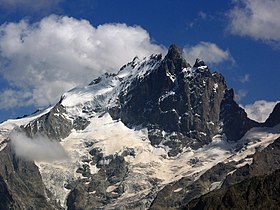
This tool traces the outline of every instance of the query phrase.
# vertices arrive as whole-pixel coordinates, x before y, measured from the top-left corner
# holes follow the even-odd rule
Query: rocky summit
[[[279,107],[278,103],[265,123],[258,123],[248,118],[246,112],[234,101],[234,91],[228,87],[224,78],[220,73],[214,72],[199,58],[192,67],[183,57],[181,50],[172,44],[166,55],[155,55],[142,59],[136,57],[113,74],[108,72],[95,79],[88,86],[75,88],[62,95],[60,101],[51,107],[20,119],[6,121],[0,124],[0,209],[67,209],[71,210],[86,209],[233,209],[276,208],[280,205],[276,178],[279,174],[278,148],[280,134]]]

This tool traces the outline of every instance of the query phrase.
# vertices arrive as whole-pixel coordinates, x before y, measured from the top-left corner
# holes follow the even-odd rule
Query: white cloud
[[[268,117],[277,103],[278,102],[273,102],[261,100],[259,101],[257,101],[252,104],[250,104],[243,106],[249,118],[250,118],[256,121],[260,122],[264,122]]]
[[[61,145],[57,141],[53,141],[47,138],[48,137],[38,136],[33,139],[29,138],[24,134],[19,132],[13,131],[10,135],[11,142],[17,156],[21,157],[27,160],[46,161],[51,161],[67,159],[68,157],[67,153],[65,151]]]
[[[201,59],[207,63],[217,64],[221,63],[225,61],[229,61],[234,62],[234,61],[229,51],[230,50],[223,50],[216,45],[215,43],[207,42],[201,42],[194,46],[188,46],[184,47],[183,52],[185,58],[193,65],[197,57]]]
[[[155,53],[161,53],[165,52],[165,48],[152,43],[148,32],[138,26],[128,26],[124,24],[106,24],[95,27],[85,20],[79,20],[69,17],[61,17],[53,15],[43,19],[39,22],[30,25],[27,20],[23,20],[18,23],[8,23],[0,26],[0,74],[16,89],[10,90],[9,94],[2,92],[1,94],[6,102],[0,108],[9,108],[15,106],[27,106],[32,101],[35,106],[44,106],[52,104],[58,100],[61,94],[75,86],[87,84],[96,77],[105,72],[115,72],[124,64],[132,60],[134,56],[143,57]],[[21,96],[22,91],[26,97]],[[7,102],[14,99],[14,102]]]
[[[275,42],[280,42],[280,1],[278,0],[235,0],[234,3],[235,5],[233,9],[229,11],[228,16],[230,21],[229,25],[229,29],[232,34],[236,34],[242,36],[248,36],[258,40],[270,41]]]

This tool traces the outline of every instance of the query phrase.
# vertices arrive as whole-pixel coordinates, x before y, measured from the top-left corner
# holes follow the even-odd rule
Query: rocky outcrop
[[[154,210],[168,209],[170,210],[175,209],[179,209],[188,204],[192,200],[202,195],[211,191],[221,183],[222,183],[225,178],[227,174],[235,169],[234,164],[228,163],[227,164],[223,163],[219,163],[214,166],[199,177],[199,179],[195,181],[189,177],[185,177],[174,183],[169,184],[164,187],[157,195],[155,199],[149,209]],[[213,185],[216,183],[217,186]]]
[[[64,107],[59,103],[57,105],[52,108],[49,112],[45,114],[24,126],[22,126],[23,129],[27,134],[31,138],[37,135],[45,135],[49,137],[51,139],[59,140],[64,138],[68,136],[73,128],[72,121],[66,117],[66,112]],[[86,124],[84,123],[79,127],[83,128]]]
[[[77,169],[77,173],[81,173],[84,178],[69,182],[65,187],[71,190],[67,199],[67,205],[69,210],[80,209],[92,209],[93,205],[97,209],[102,209],[104,205],[108,205],[121,196],[124,191],[122,182],[126,178],[128,170],[128,165],[124,159],[125,156],[132,155],[133,157],[133,151],[128,149],[124,151],[122,155],[117,155],[105,156],[98,148],[94,148],[89,152],[93,157],[89,160],[85,160],[85,163],[81,167]],[[94,174],[91,174],[90,165],[96,165],[98,172]]]
[[[267,120],[265,121],[264,125],[268,127],[272,127],[276,125],[280,124],[280,103],[277,103],[274,108],[272,112],[269,116]]]
[[[222,123],[222,131],[226,136],[228,140],[233,141],[235,141],[239,140],[250,128],[261,126],[261,124],[254,121],[248,118],[246,113],[245,110],[240,107],[234,100],[234,93],[233,89],[230,89],[225,91],[224,97],[221,103],[220,120]]]
[[[225,189],[220,190],[216,192],[211,193],[193,201],[187,205],[184,209],[193,210],[232,209],[260,209],[258,210],[267,209],[279,209],[280,201],[280,180],[279,178],[280,174],[280,170],[277,170],[266,176],[256,176],[250,179],[245,180],[235,185],[233,185]]]
[[[256,153],[253,157],[253,163],[250,165],[246,165],[238,169],[233,173],[227,177],[222,186],[219,190],[211,192],[192,201],[186,205],[186,209],[279,209],[280,201],[279,197],[280,195],[280,184],[279,180],[280,170],[280,138],[279,138],[262,151]]]

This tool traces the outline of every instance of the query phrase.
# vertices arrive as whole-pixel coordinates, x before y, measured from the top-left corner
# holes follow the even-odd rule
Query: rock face
[[[212,194],[207,195],[188,204],[185,209],[191,210],[192,209],[202,210],[206,209],[210,210],[219,209],[279,209],[280,197],[280,180],[279,178],[280,174],[280,170],[277,170],[272,173],[268,175],[264,176],[256,176],[250,179],[246,180],[222,190],[217,191],[214,195]]]
[[[91,174],[89,170],[89,166],[86,162],[82,168],[78,168],[77,172],[82,174],[82,176],[90,179],[90,182],[86,179],[79,180],[68,184],[67,188],[72,189],[67,199],[67,205],[69,210],[82,209],[92,209],[93,205],[97,209],[102,209],[106,205],[110,204],[114,200],[122,195],[124,186],[123,187],[122,183],[127,176],[128,168],[127,164],[124,158],[127,154],[117,155],[108,157],[104,157],[104,154],[99,151],[95,149],[91,151],[95,162],[90,164],[97,164],[97,168],[99,171],[95,174]],[[116,185],[111,191],[105,190],[111,185]]]
[[[225,134],[228,139],[228,140],[235,141],[239,140],[248,130],[254,127],[262,126],[258,123],[248,118],[246,113],[234,100],[234,93],[233,89],[228,89],[230,90],[226,90],[223,99],[221,103],[221,106],[220,119],[223,125],[222,126],[223,133]]]
[[[45,187],[41,178],[38,168],[34,163],[30,161],[26,161],[16,157],[12,150],[11,146],[8,144],[0,153],[0,209],[13,209],[17,210],[34,209],[50,210],[53,209],[60,209],[59,205],[55,204],[55,202],[47,199],[45,195]]]
[[[214,191],[202,196],[201,197],[190,202],[186,207],[186,209],[279,209],[280,199],[279,200],[280,190],[280,184],[279,180],[280,170],[280,138],[279,138],[262,151],[256,153],[253,157],[253,163],[250,165],[246,165],[238,169],[231,175],[226,178],[221,189]]]
[[[71,130],[73,127],[71,120],[67,119],[65,116],[65,110],[63,106],[59,103],[51,109],[48,113],[44,115],[24,126],[22,126],[23,130],[29,135],[27,136],[33,137],[39,134],[40,135],[45,135],[52,139],[58,140],[62,139],[66,137],[70,134]]]
[[[177,138],[182,140],[178,145],[167,144],[171,147],[183,147],[189,144],[197,145],[201,145],[209,143],[213,135],[217,133],[219,128],[219,121],[220,105],[226,89],[226,85],[223,76],[217,73],[212,74],[204,62],[198,59],[193,68],[183,58],[180,50],[173,44],[169,49],[165,58],[147,75],[142,78],[136,78],[129,86],[127,91],[124,91],[119,95],[120,107],[119,106],[121,120],[129,126],[141,125],[149,127],[150,130],[157,129],[164,130],[168,132],[175,132],[186,137],[181,139],[179,134]],[[156,143],[154,140],[154,144],[161,143],[159,138]]]
[[[272,112],[268,118],[265,122],[264,125],[270,127],[272,127],[280,123],[280,103],[277,103]]]
[[[214,183],[218,183],[223,181],[229,172],[233,171],[235,169],[234,164],[229,164],[219,163],[204,173],[199,179],[195,181],[189,178],[185,177],[174,183],[165,186],[157,195],[149,209],[152,210],[159,210],[164,208],[169,210],[174,209],[180,209],[186,205],[192,200],[197,197],[210,191]]]

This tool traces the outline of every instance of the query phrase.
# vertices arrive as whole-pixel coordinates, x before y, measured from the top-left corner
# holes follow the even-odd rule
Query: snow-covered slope
[[[25,125],[32,121],[49,112],[52,108],[53,107],[50,107],[46,109],[45,110],[37,112],[34,114],[27,117],[22,118],[18,119],[11,119],[4,122],[0,124],[0,152],[7,144],[8,143],[4,140],[8,139],[9,136],[12,130],[19,127],[23,125]]]
[[[36,162],[39,168],[46,186],[55,196],[59,200],[65,205],[65,200],[69,192],[65,187],[68,180],[83,178],[80,173],[76,172],[78,168],[85,164],[84,160],[92,158],[90,151],[94,148],[99,148],[104,155],[103,160],[105,166],[111,159],[104,160],[111,155],[120,155],[127,149],[133,149],[135,154],[126,156],[125,160],[128,164],[129,172],[122,182],[124,186],[124,191],[118,199],[105,207],[112,208],[121,206],[131,202],[137,202],[140,198],[147,208],[152,199],[146,197],[156,186],[158,190],[169,183],[176,181],[183,177],[189,177],[195,180],[203,173],[219,162],[239,161],[243,159],[246,161],[236,167],[240,167],[247,163],[251,163],[247,156],[253,155],[255,151],[265,147],[280,136],[280,125],[273,128],[252,128],[239,142],[227,142],[223,140],[222,136],[215,136],[210,144],[196,150],[189,148],[185,148],[183,152],[177,156],[172,158],[168,156],[168,147],[162,146],[155,147],[151,145],[145,129],[137,130],[128,128],[121,122],[112,119],[108,113],[99,118],[98,116],[90,118],[90,124],[85,130],[79,131],[73,130],[70,136],[62,140],[61,144],[70,157],[66,160],[48,163],[49,162]],[[90,161],[88,163],[91,175],[97,173],[99,169],[96,162]],[[106,187],[106,192],[111,192],[116,188],[119,183]],[[151,182],[152,179],[158,181],[155,187]],[[94,194],[94,190],[88,193]],[[139,188],[134,187],[138,184]]]

